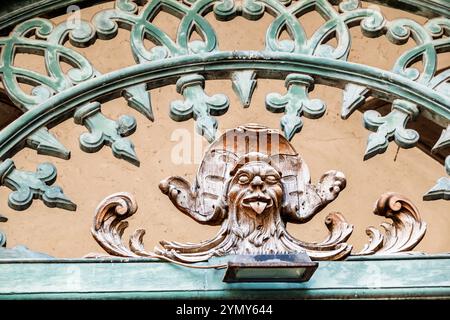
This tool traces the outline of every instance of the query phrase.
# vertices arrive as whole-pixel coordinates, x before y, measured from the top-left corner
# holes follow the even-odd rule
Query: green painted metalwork
[[[77,84],[99,75],[86,58],[74,50],[64,47],[64,43],[69,39],[71,43],[77,46],[89,45],[93,41],[95,33],[90,24],[81,20],[78,25],[68,22],[64,22],[55,27],[50,21],[44,19],[36,18],[17,25],[8,38],[0,38],[0,44],[2,51],[0,71],[4,85],[9,96],[15,104],[25,112],[30,110],[48,99],[55,94],[68,89]],[[56,156],[66,159],[70,159],[70,152],[43,126],[29,135],[26,140],[26,145],[38,151],[38,153]],[[141,112],[149,118],[153,118],[151,107],[145,85],[138,85],[124,90],[123,94],[131,106]],[[48,75],[42,75],[33,71],[14,66],[14,58],[17,53],[42,54],[45,59],[45,63]],[[30,84],[34,86],[30,96],[18,86],[21,82]],[[61,61],[65,61],[74,67],[65,74],[61,68]],[[127,146],[118,147],[118,142],[113,146],[113,150],[123,149]],[[40,40],[30,39],[34,32]],[[124,157],[136,163],[135,157]],[[93,121],[91,125],[95,126],[97,122]],[[127,152],[123,151],[115,154],[123,154]]]
[[[450,18],[450,2],[447,0],[368,0],[364,2],[369,2],[377,4],[380,4],[410,12],[430,18],[436,17],[440,16]]]
[[[38,252],[31,251],[31,250],[24,246],[19,245],[12,248],[2,248],[0,244],[0,259],[13,259],[17,260],[36,259],[43,260],[50,259],[54,259],[54,258],[46,254]],[[5,244],[6,242],[6,236],[5,239]]]
[[[0,247],[5,247],[6,245],[6,235],[2,232],[0,230]]]
[[[406,129],[407,122],[418,115],[419,111],[415,104],[402,100],[394,100],[392,107],[392,111],[387,115],[383,117],[376,111],[370,110],[364,113],[364,124],[367,129],[377,132],[370,135],[368,139],[367,147],[364,158],[367,160],[378,153],[384,153],[388,146],[388,141],[394,139],[398,145],[404,148],[409,148],[414,146],[419,140],[419,134],[414,130],[410,129]]]
[[[437,88],[448,80],[450,75],[447,71],[437,75],[437,53],[450,50],[450,39],[441,37],[449,32],[450,23],[448,19],[442,18],[431,19],[424,27],[412,20],[406,19],[399,19],[389,23],[386,28],[386,36],[393,44],[403,44],[411,38],[415,41],[417,45],[400,56],[391,71],[433,88],[448,95],[442,88]],[[411,148],[419,141],[419,134],[411,129],[405,130],[404,128],[408,122],[416,117],[420,112],[418,108],[405,107],[409,103],[398,101],[393,106],[391,113],[385,117],[379,118],[378,114],[370,110],[366,112],[364,119],[366,128],[373,130],[380,128],[376,135],[370,134],[364,159],[368,159],[378,153],[382,153],[386,150],[388,142],[392,137],[395,130],[395,141],[401,148]],[[344,92],[344,102],[342,116],[345,119],[364,102],[369,92],[368,88],[353,85],[349,85]],[[413,63],[419,61],[423,61],[423,71],[410,67]],[[393,129],[404,127],[398,131]]]
[[[436,185],[426,193],[423,200],[430,200],[441,199],[450,200],[450,177],[442,177],[438,180]],[[441,149],[450,147],[450,124],[442,133],[439,139],[436,143],[432,150],[435,152]],[[445,165],[446,173],[450,176],[450,155],[445,158]]]
[[[50,133],[46,127],[42,127],[31,134],[27,137],[26,141],[26,145],[31,148],[36,150],[38,154],[56,156],[67,160],[70,159],[70,151],[63,146],[55,137],[55,136]]]
[[[448,276],[450,269],[450,258],[446,256],[416,256],[409,257],[390,257],[386,259],[363,259],[334,262],[320,262],[319,267],[309,282],[301,283],[224,283],[222,280],[225,270],[207,269],[189,269],[169,263],[130,259],[70,260],[23,260],[19,262],[8,260],[0,260],[2,272],[0,274],[0,299],[71,299],[154,298],[182,298],[195,299],[199,298],[222,299],[232,298],[247,299],[265,298],[280,299],[343,298],[347,299],[382,298],[429,298],[433,297],[446,298],[450,297],[450,282]],[[216,259],[210,264],[218,264]]]
[[[235,72],[232,75],[232,87],[237,96],[238,96],[243,107],[246,108],[250,105],[252,95],[256,87],[256,72],[251,70],[247,71],[243,71]]]
[[[285,84],[288,91],[284,96],[274,93],[268,94],[266,98],[266,108],[272,112],[283,112],[285,113],[280,122],[285,136],[290,140],[293,138],[294,134],[300,131],[303,125],[302,121],[300,117],[303,114],[309,118],[312,119],[320,118],[326,112],[326,106],[321,100],[317,99],[310,100],[307,94],[307,92],[312,90],[313,78],[307,75],[291,73],[287,76]]]
[[[21,22],[35,17],[45,13],[51,13],[71,5],[78,5],[83,6],[88,4],[105,2],[103,0],[31,0],[17,0],[3,3],[0,9],[0,30],[4,30]],[[430,18],[443,16],[444,17],[450,17],[450,3],[446,0],[363,0],[363,2],[379,4],[385,5],[407,11]],[[333,0],[332,3],[338,2],[340,0]]]
[[[123,158],[139,167],[139,161],[134,150],[134,145],[129,139],[123,138],[133,133],[136,128],[136,121],[134,117],[126,115],[122,116],[116,121],[111,120],[105,117],[101,112],[101,105],[97,102],[93,102],[78,108],[73,116],[76,124],[84,125],[89,129],[89,133],[83,133],[79,138],[81,150],[88,152],[96,152],[102,148],[104,144],[110,145],[114,155],[118,158]]]
[[[129,106],[136,110],[148,118],[149,120],[154,121],[154,117],[151,102],[150,94],[147,90],[145,84],[140,84],[130,87],[129,87],[122,91],[122,94],[127,101]]]
[[[187,71],[194,73],[202,70],[206,79],[218,78],[218,74],[214,74],[220,67],[222,72],[219,78],[227,78],[233,71],[247,68],[253,66],[259,77],[273,78],[271,71],[283,73],[296,71],[302,73],[307,72],[316,78],[319,83],[326,83],[341,87],[348,81],[363,84],[370,84],[374,96],[379,97],[385,96],[390,93],[406,100],[413,100],[444,118],[450,117],[450,112],[446,107],[450,99],[430,89],[415,82],[397,75],[370,67],[323,58],[281,53],[245,52],[234,51],[232,52],[221,52],[189,57],[185,56],[128,67],[104,76],[100,76],[76,86],[71,89],[51,98],[37,107],[23,115],[25,124],[13,123],[2,131],[0,157],[11,152],[12,147],[6,147],[5,143],[14,133],[9,128],[30,125],[29,121],[25,121],[29,114],[45,112],[51,108],[55,109],[53,116],[49,115],[45,121],[56,120],[71,109],[59,110],[55,105],[64,101],[69,105],[80,104],[88,96],[92,99],[98,95],[104,95],[133,84],[145,81],[164,81],[164,84],[173,84],[177,78]],[[81,92],[98,86],[102,83],[106,83],[95,92]],[[207,58],[208,64],[204,66],[197,65]],[[68,100],[76,97],[80,99],[80,103]],[[124,77],[133,77],[133,79],[124,79]]]
[[[183,121],[193,117],[196,121],[196,128],[198,133],[206,138],[210,142],[214,141],[217,127],[218,127],[217,120],[209,115],[222,115],[228,110],[229,104],[228,98],[222,94],[217,94],[211,97],[207,96],[203,90],[205,80],[203,76],[196,74],[192,75],[184,76],[177,81],[176,86],[177,92],[183,94],[185,101],[178,100],[171,103],[170,108],[170,117],[176,121]]]
[[[444,108],[447,98],[441,97],[435,92],[417,83],[392,74],[383,72],[370,67],[364,67],[364,78],[360,77],[358,71],[362,66],[335,61],[330,62],[327,58],[312,58],[302,55],[257,53],[253,52],[221,52],[211,54],[209,64],[203,68],[196,65],[204,57],[180,57],[175,60],[158,63],[155,62],[127,68],[106,76],[100,76],[84,83],[76,86],[70,90],[53,97],[36,108],[27,113],[18,121],[5,128],[0,135],[0,153],[3,157],[13,151],[16,145],[22,141],[27,132],[32,132],[39,122],[43,123],[57,121],[58,117],[63,117],[81,103],[85,103],[99,95],[123,88],[141,81],[158,80],[171,84],[175,80],[174,76],[181,75],[188,69],[194,73],[202,70],[216,77],[215,70],[220,67],[222,72],[239,70],[253,66],[260,77],[270,77],[264,70],[294,71],[307,72],[317,77],[319,83],[329,83],[333,81],[336,86],[340,86],[344,80],[371,84],[373,92],[382,96],[386,94],[386,84],[390,84],[390,92],[395,91],[399,96],[406,97],[438,110],[446,117],[449,112]],[[254,57],[259,57],[267,61],[257,63],[250,61]],[[90,91],[91,88],[99,88],[94,92]],[[107,80],[113,81],[102,86]],[[208,80],[209,74],[204,74]],[[55,107],[59,104],[61,108]],[[330,69],[335,71],[330,73]],[[47,112],[52,109],[52,113]]]
[[[8,37],[1,38],[0,76],[11,100],[26,113],[0,133],[0,159],[5,160],[24,146],[34,148],[40,153],[69,159],[70,153],[46,128],[74,116],[76,122],[87,126],[90,132],[80,137],[80,146],[84,151],[95,152],[104,144],[111,145],[115,156],[138,164],[133,144],[123,137],[133,132],[136,124],[133,119],[125,117],[116,122],[108,119],[100,113],[99,97],[116,97],[119,92],[131,106],[153,121],[152,107],[148,90],[156,86],[177,83],[177,91],[183,95],[185,100],[172,102],[169,115],[178,122],[191,118],[196,120],[197,131],[212,142],[218,125],[214,116],[225,113],[229,105],[228,97],[220,94],[207,96],[203,90],[205,79],[229,78],[244,107],[248,106],[258,78],[282,78],[286,80],[287,93],[283,95],[268,93],[265,106],[272,112],[285,112],[280,124],[289,140],[302,128],[301,114],[316,119],[325,113],[325,105],[319,100],[309,100],[307,93],[312,89],[315,82],[344,88],[342,118],[348,118],[354,110],[358,109],[369,95],[394,102],[391,113],[383,117],[370,110],[364,116],[366,128],[376,131],[369,136],[365,159],[385,151],[390,140],[405,148],[413,147],[419,138],[418,133],[407,128],[408,122],[420,114],[432,117],[434,121],[447,126],[450,119],[449,71],[437,73],[436,64],[438,53],[450,51],[449,30],[449,19],[441,17],[445,3],[428,0],[422,7],[415,1],[406,8],[417,13],[435,17],[423,26],[410,19],[387,21],[379,11],[373,8],[363,8],[357,0],[332,1],[324,0],[311,0],[295,2],[272,0],[247,0],[239,4],[233,0],[201,0],[186,2],[171,0],[155,0],[144,3],[127,0],[117,0],[114,8],[97,12],[91,23],[80,20],[76,25],[67,21],[55,26],[47,19],[37,18],[18,23]],[[267,12],[275,17],[266,32],[266,46],[263,52],[221,52],[215,31],[204,16],[211,10],[218,20],[230,20],[239,15],[251,20],[257,20]],[[366,37],[386,36],[393,44],[402,44],[412,38],[417,45],[400,56],[390,72],[347,62],[351,44],[350,28],[359,26]],[[119,28],[130,29],[130,45],[137,65],[102,76],[82,54],[64,45],[68,41],[76,47],[90,46],[97,39],[113,39]],[[47,75],[14,66],[15,54],[23,53],[44,55]],[[176,38],[172,38],[152,22],[161,10],[180,19]],[[302,16],[314,9],[327,21],[308,38],[302,24]],[[447,199],[448,187],[447,178],[443,178],[425,199]],[[30,95],[22,91],[18,83],[31,84],[34,88]],[[66,73],[62,70],[60,61],[68,62],[73,68]],[[422,72],[411,67],[416,61],[422,61],[424,67]],[[146,49],[143,39],[148,39],[156,45],[150,50]],[[288,40],[280,40],[280,34],[286,30],[289,36]],[[197,32],[202,40],[191,40],[192,32]],[[332,46],[328,43],[333,38],[338,43]],[[54,8],[62,5],[55,1]]]
[[[6,235],[2,232],[0,230],[0,247],[6,247]]]
[[[74,211],[77,206],[67,198],[63,193],[61,188],[57,186],[50,186],[56,179],[56,169],[51,163],[43,163],[38,166],[36,173],[17,170],[12,159],[7,159],[0,164],[0,183],[15,191],[8,196],[8,203],[10,207],[16,210],[25,210],[31,205],[33,198],[37,198],[42,199],[45,204],[49,207],[58,207]]]
[[[6,247],[7,238],[6,237],[5,233],[0,230],[0,248],[2,247]],[[1,222],[5,222],[8,220],[6,219],[5,219]]]

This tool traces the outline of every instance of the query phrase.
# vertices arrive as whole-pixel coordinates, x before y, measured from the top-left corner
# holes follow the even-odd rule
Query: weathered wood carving
[[[318,184],[311,184],[310,174],[306,164],[289,142],[277,131],[253,123],[228,131],[214,142],[204,156],[193,186],[181,177],[170,177],[162,181],[159,186],[181,212],[202,224],[221,225],[219,232],[213,239],[196,244],[164,241],[152,252],[145,251],[143,244],[144,229],[137,230],[131,237],[129,249],[122,242],[123,232],[128,225],[124,220],[136,212],[138,206],[132,195],[125,193],[115,194],[103,200],[97,209],[92,234],[99,244],[110,254],[128,257],[162,257],[186,263],[205,261],[212,257],[236,254],[264,254],[305,252],[312,258],[318,260],[335,260],[347,257],[353,248],[346,242],[353,230],[353,226],[347,223],[340,213],[330,213],[325,220],[330,235],[321,243],[308,243],[294,238],[286,230],[286,223],[306,223],[339,195],[346,185],[345,177],[340,171],[329,171],[322,176]],[[378,200],[375,213],[393,220],[394,224],[382,224],[386,231],[385,237],[376,229],[370,227],[367,232],[372,240],[358,255],[373,254],[377,252],[389,254],[413,249],[424,235],[426,226],[421,220],[417,210],[408,199],[393,193],[387,193]]]

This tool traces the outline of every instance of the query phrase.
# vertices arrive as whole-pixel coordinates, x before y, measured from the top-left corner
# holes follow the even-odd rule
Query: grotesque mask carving
[[[256,251],[260,248],[265,252],[282,251],[283,247],[277,246],[276,234],[282,231],[283,225],[280,215],[280,209],[282,201],[282,195],[281,174],[273,167],[268,162],[255,160],[245,164],[236,166],[231,173],[232,177],[229,182],[227,199],[228,219],[227,223],[228,231],[242,241],[236,241],[232,250],[234,252],[244,254]]]
[[[213,143],[206,154],[200,167],[194,187],[181,177],[170,177],[160,183],[160,188],[181,211],[200,223],[222,226],[218,234],[214,239],[198,244],[183,244],[161,241],[162,248],[157,248],[157,253],[178,260],[186,262],[202,261],[214,256],[221,256],[229,254],[281,253],[306,252],[314,258],[332,258],[336,259],[344,257],[351,251],[351,246],[343,243],[350,234],[352,228],[336,213],[329,215],[327,222],[332,233],[339,228],[340,234],[321,244],[310,244],[297,240],[287,233],[286,222],[303,223],[309,220],[331,201],[335,199],[346,183],[344,175],[336,171],[329,171],[321,179],[318,185],[311,185],[308,168],[289,142],[275,130],[257,125],[247,125],[229,131]]]

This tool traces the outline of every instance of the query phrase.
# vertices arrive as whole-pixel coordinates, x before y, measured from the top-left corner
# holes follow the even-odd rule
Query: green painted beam
[[[319,267],[309,282],[301,283],[222,283],[225,270],[207,269],[191,269],[163,262],[129,259],[117,259],[100,262],[86,259],[82,260],[18,261],[0,260],[0,299],[67,299],[168,298],[209,298],[218,299],[241,298],[246,299],[267,298],[271,299],[352,298],[450,298],[450,256],[416,256],[405,259],[396,259],[392,256],[388,259],[362,259],[328,262],[320,262]],[[211,260],[211,265],[218,262]]]

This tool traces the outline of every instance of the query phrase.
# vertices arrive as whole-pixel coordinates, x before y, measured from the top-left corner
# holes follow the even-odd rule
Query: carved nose
[[[255,176],[251,182],[251,184],[253,187],[262,186],[263,184],[263,182],[260,176]]]

